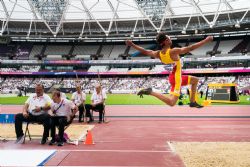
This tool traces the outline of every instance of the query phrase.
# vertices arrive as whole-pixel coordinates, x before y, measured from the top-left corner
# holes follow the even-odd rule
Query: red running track
[[[62,147],[52,146],[41,146],[38,141],[29,141],[24,145],[17,145],[12,142],[4,143],[0,143],[0,149],[58,149],[57,153],[45,164],[51,166],[57,165],[64,166],[72,165],[77,166],[161,166],[180,167],[184,166],[180,158],[171,148],[168,143],[172,141],[208,141],[245,141],[250,142],[250,106],[212,106],[201,109],[192,109],[186,106],[179,107],[157,106],[107,106],[107,118],[111,121],[107,124],[94,124],[96,125],[92,132],[96,144],[89,146],[83,145],[82,143],[78,146],[66,145]],[[14,113],[21,110],[20,106],[2,106],[1,113],[8,113],[6,111]]]

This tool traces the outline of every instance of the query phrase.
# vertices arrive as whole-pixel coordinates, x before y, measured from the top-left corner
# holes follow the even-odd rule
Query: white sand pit
[[[176,153],[180,156],[184,163],[186,167],[250,167],[250,142],[172,142],[173,146],[175,149]]]

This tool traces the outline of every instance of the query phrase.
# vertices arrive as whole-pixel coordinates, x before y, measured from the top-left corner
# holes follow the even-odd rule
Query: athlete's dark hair
[[[156,37],[156,42],[161,45],[161,43],[167,39],[166,34],[162,32],[158,33],[158,35]]]

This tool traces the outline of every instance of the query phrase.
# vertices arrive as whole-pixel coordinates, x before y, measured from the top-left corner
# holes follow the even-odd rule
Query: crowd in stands
[[[75,78],[66,78],[68,79],[64,79],[61,83],[62,87],[67,88],[74,88],[75,86],[75,82],[76,82]],[[82,81],[84,80],[79,80],[79,82],[82,86],[83,84],[83,82]]]
[[[250,95],[250,76],[239,76],[237,80],[236,81],[237,85],[238,83],[238,87],[240,94],[249,95]]]
[[[32,82],[33,78],[7,78],[3,81],[5,82],[0,82],[1,86],[0,84],[1,90],[2,92],[0,93],[6,94],[13,93],[18,94],[20,89],[26,88],[29,87],[30,83]]]
[[[38,82],[39,83],[43,84],[45,88],[49,88],[54,85],[57,84],[59,84],[61,82],[61,78],[36,78],[32,83],[31,85],[30,83],[30,88],[35,88],[35,86]]]
[[[231,76],[231,77],[220,76],[222,77],[208,77],[206,78],[204,77],[199,80],[199,84],[197,84],[201,86],[198,86],[199,90],[199,92],[202,91],[202,92],[206,92],[207,87],[209,83],[234,83],[235,81],[235,77]]]
[[[146,78],[121,78],[116,82],[117,83],[113,85],[111,92],[114,93],[120,93],[118,92],[125,93],[134,93],[140,89],[138,88],[142,88],[143,83],[144,85],[145,79]]]
[[[80,79],[72,78],[35,78],[37,79],[29,78],[6,78],[5,81],[2,77],[0,80],[0,85],[2,89],[2,93],[8,93],[12,92],[14,93],[18,91],[18,88],[23,87],[30,88],[34,88],[36,83],[41,83],[46,87],[44,88],[49,88],[53,86],[53,85],[57,85],[62,88],[72,90],[70,89],[74,89],[77,83],[81,85],[84,89],[85,93],[90,93],[94,88],[95,84],[99,82],[99,78],[78,78]],[[119,77],[111,78],[101,78],[101,82],[103,89],[110,93],[136,93],[139,89],[144,88],[152,87],[156,91],[163,93],[168,93],[170,89],[170,85],[168,79],[165,75],[164,77],[133,77],[117,78]],[[237,77],[233,76],[228,77],[229,76],[224,76],[220,77],[199,77],[198,89],[199,93],[201,91],[206,92],[207,86],[210,83],[237,83],[239,90],[250,86],[250,76],[241,76]],[[187,86],[182,88],[184,94],[187,88]]]
[[[40,68],[40,66],[35,66],[37,65],[31,66],[24,65],[19,68],[1,68],[1,72],[38,72]]]

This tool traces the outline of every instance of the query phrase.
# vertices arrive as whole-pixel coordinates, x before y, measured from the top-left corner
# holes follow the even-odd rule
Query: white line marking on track
[[[172,153],[176,154],[176,151],[174,147],[171,143],[172,142],[168,141],[167,144],[169,147]]]
[[[160,151],[148,150],[83,150],[85,149],[78,150],[74,149],[72,150],[56,150],[59,151],[65,152],[64,151],[66,152],[68,151],[72,152],[70,151],[75,152],[114,152],[129,153],[131,152],[136,153],[164,153],[173,152],[171,151],[162,151],[158,150]]]

